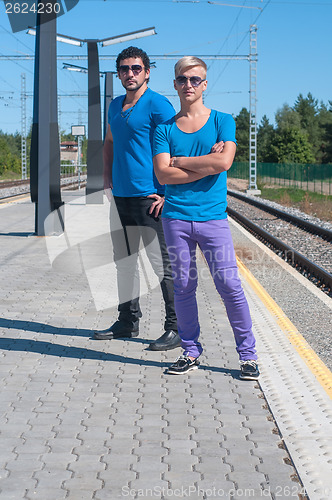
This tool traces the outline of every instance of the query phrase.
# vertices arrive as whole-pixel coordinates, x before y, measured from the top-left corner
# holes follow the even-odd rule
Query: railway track
[[[0,181],[0,190],[23,185],[29,185],[29,180],[13,180],[9,181]]]
[[[29,193],[29,189],[30,179],[18,179],[16,180],[10,180],[0,181],[0,190],[18,187],[21,186],[27,186],[27,193]],[[71,179],[72,178],[77,179],[77,175],[73,176],[69,174],[63,174],[65,175],[61,175],[61,182],[63,182],[67,179]]]
[[[14,181],[0,181],[0,203],[8,201],[10,199],[18,199],[23,196],[30,194],[30,189],[29,180],[18,180]],[[78,189],[78,180],[77,176],[72,178],[64,176],[61,180],[61,189],[69,189],[67,188]],[[83,176],[80,182],[80,187],[85,186],[86,182],[86,176]],[[14,192],[18,188],[20,192]]]
[[[228,191],[228,214],[243,226],[256,237],[330,296],[332,296],[332,231],[276,208],[270,206],[260,201],[232,191]]]

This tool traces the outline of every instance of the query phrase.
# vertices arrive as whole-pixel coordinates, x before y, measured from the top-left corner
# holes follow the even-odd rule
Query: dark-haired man
[[[150,62],[146,52],[136,47],[128,47],[118,55],[116,63],[118,76],[127,94],[115,98],[110,105],[108,117],[109,124],[104,146],[104,187],[107,195],[111,202],[111,231],[115,262],[117,269],[119,304],[118,308],[119,314],[118,320],[108,329],[94,334],[95,339],[129,338],[139,336],[139,320],[142,315],[139,303],[139,288],[138,257],[140,240],[142,239],[154,271],[159,279],[165,306],[166,317],[164,326],[165,332],[160,338],[150,344],[151,350],[169,350],[180,346],[181,342],[177,332],[177,321],[174,306],[174,294],[171,270],[160,217],[164,202],[164,187],[160,185],[154,174],[152,158],[152,140],[155,127],[173,117],[175,113],[171,103],[164,97],[148,88],[147,84],[150,76]],[[115,231],[119,218],[122,231]]]

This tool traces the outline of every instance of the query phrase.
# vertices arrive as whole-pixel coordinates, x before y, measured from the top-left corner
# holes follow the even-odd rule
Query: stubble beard
[[[130,91],[134,91],[134,92],[140,89],[147,81],[145,79],[143,82],[139,84],[137,83],[136,85],[128,84],[126,81],[122,83],[123,87],[127,90],[126,91],[132,92]]]

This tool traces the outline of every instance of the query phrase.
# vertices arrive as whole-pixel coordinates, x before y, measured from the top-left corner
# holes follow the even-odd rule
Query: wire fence
[[[79,173],[86,173],[87,168],[87,164],[83,164],[79,165],[75,163],[65,163],[61,162],[61,166],[60,168],[62,177],[71,177],[76,175]]]
[[[322,165],[313,164],[257,163],[257,182],[266,185],[271,185],[281,187],[296,187],[300,189],[314,192],[326,195],[332,195],[332,164],[320,164]],[[233,178],[249,180],[249,162],[234,162],[231,168],[228,172],[228,177]]]

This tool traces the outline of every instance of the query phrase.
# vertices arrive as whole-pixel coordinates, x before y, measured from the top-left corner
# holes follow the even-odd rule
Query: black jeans
[[[120,320],[130,324],[136,322],[142,315],[139,303],[140,287],[138,261],[142,262],[140,251],[140,245],[142,242],[154,272],[159,280],[165,305],[166,316],[164,326],[165,330],[177,330],[177,322],[174,305],[174,291],[171,268],[162,226],[161,218],[148,213],[154,200],[146,197],[114,197],[112,201],[110,218],[111,224],[111,235],[117,274],[119,301],[118,311]]]

